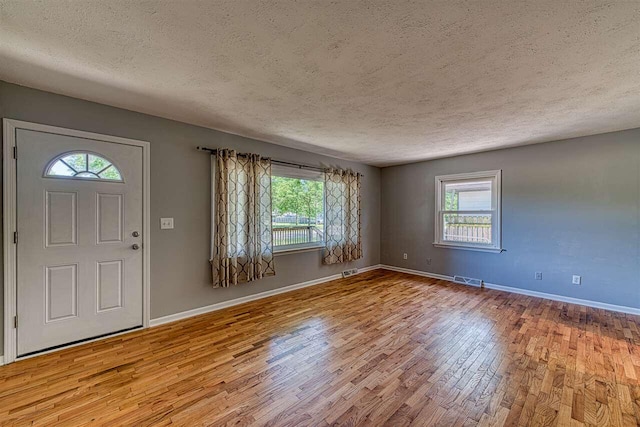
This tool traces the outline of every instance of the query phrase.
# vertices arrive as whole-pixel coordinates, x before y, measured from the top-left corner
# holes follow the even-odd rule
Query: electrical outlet
[[[581,285],[581,276],[577,275],[573,275],[572,278],[572,284],[577,285]]]
[[[542,272],[535,272],[535,280],[542,280]]]
[[[431,258],[427,258],[426,261],[427,265],[431,265],[432,260]]]
[[[408,257],[407,253],[404,253],[403,255],[403,259],[406,260],[408,259]]]
[[[161,218],[160,221],[160,228],[163,229],[173,229],[174,227],[174,218]]]

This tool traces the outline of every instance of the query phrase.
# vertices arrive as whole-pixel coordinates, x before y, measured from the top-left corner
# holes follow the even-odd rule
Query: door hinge
[[[17,330],[18,324],[18,316],[16,316],[18,315],[14,316],[14,328],[16,328]]]
[[[17,146],[14,146],[13,149],[13,158],[16,159],[17,159]]]
[[[17,244],[18,242],[18,233],[16,230],[14,233],[14,244]]]

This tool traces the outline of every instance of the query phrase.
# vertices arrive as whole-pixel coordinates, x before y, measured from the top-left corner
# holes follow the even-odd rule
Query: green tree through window
[[[308,224],[317,222],[318,217],[322,215],[323,209],[323,182],[303,179],[273,176],[272,179],[272,207],[274,216],[288,214],[296,214],[296,224],[299,224],[303,217]]]
[[[323,241],[324,233],[323,215],[324,205],[324,182],[319,180],[298,178],[282,176],[272,176],[272,211],[273,243],[275,247],[284,247],[291,248],[299,245],[303,246],[311,244],[317,244]]]

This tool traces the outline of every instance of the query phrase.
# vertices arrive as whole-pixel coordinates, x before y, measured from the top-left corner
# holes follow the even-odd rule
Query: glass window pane
[[[94,155],[89,153],[88,158],[89,165],[88,166],[88,170],[95,173],[98,173],[104,169],[111,165],[111,163],[105,159]]]
[[[482,215],[474,214],[468,214],[464,215],[458,214],[444,214],[442,223],[443,225],[443,241],[452,242],[456,242],[491,245],[492,243],[492,213]]]
[[[62,158],[63,161],[73,168],[76,172],[87,171],[86,164],[86,155],[83,153],[73,153]]]
[[[324,237],[324,182],[320,181],[278,176],[272,176],[272,221],[273,243],[274,247],[293,245],[302,245],[322,242]]]
[[[95,174],[90,172],[81,172],[76,175],[76,177],[81,178],[85,178],[96,179],[100,178]]]
[[[112,165],[105,170],[101,173],[99,174],[100,178],[110,180],[122,180],[121,176],[118,170]]]
[[[491,195],[492,185],[492,181],[469,181],[463,182],[444,183],[444,190],[444,210],[492,210],[492,199]]]
[[[66,176],[70,177],[74,176],[76,172],[61,161],[57,160],[49,170],[48,175],[59,176]]]

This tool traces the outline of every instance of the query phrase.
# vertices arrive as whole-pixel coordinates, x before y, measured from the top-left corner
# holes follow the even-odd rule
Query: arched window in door
[[[81,151],[64,153],[58,156],[49,162],[45,171],[44,177],[79,179],[123,182],[122,176],[118,168],[112,162],[97,154],[90,152]]]

